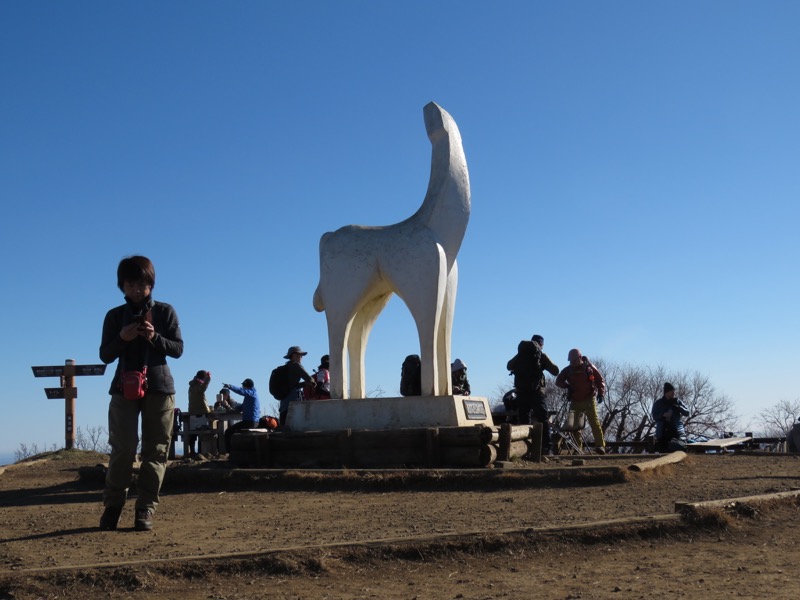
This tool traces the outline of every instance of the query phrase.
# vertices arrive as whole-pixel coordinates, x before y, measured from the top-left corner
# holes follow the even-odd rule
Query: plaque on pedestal
[[[426,397],[401,397],[334,400],[320,400],[290,403],[286,425],[293,431],[320,431],[354,429],[381,430],[428,427],[450,427],[480,425],[493,425],[487,398],[471,396],[430,396]]]

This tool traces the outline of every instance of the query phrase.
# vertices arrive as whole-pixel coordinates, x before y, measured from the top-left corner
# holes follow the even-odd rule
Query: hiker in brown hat
[[[304,381],[313,387],[315,383],[313,378],[302,365],[302,359],[307,353],[298,346],[291,346],[284,357],[288,362],[274,371],[281,373],[274,376],[279,380],[274,387],[272,377],[270,379],[270,391],[276,399],[280,399],[279,412],[279,422],[281,426],[285,424],[290,402],[304,399],[303,390]]]

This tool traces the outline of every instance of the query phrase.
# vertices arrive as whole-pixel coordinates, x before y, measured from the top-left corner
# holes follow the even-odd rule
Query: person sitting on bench
[[[230,453],[231,447],[231,439],[234,434],[240,430],[245,429],[253,429],[257,428],[260,417],[260,403],[258,395],[252,379],[248,378],[242,382],[242,387],[235,386],[228,384],[223,384],[223,388],[231,391],[237,394],[244,396],[244,400],[242,404],[242,420],[229,426],[225,432],[225,437],[226,447]]]

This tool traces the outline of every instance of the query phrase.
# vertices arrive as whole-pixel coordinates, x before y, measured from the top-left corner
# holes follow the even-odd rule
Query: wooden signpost
[[[60,377],[61,385],[54,388],[44,388],[47,399],[65,399],[65,448],[70,449],[74,448],[75,434],[75,400],[78,396],[78,391],[73,377],[89,375],[93,376],[105,374],[106,365],[75,365],[75,360],[67,359],[64,366],[35,366],[31,367],[35,377]]]

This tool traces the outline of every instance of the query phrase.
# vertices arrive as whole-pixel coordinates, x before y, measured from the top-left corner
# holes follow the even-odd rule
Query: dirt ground
[[[133,532],[133,501],[125,509],[119,532],[101,532],[96,528],[101,514],[99,469],[91,468],[105,456],[63,451],[34,464],[9,467],[0,477],[0,598],[199,598],[225,600],[245,598],[368,598],[449,599],[550,598],[573,599],[628,598],[797,598],[800,593],[800,504],[792,502],[747,506],[732,516],[714,511],[701,523],[654,515],[674,515],[674,502],[731,498],[789,490],[800,486],[800,458],[788,456],[698,455],[644,476],[623,475],[631,459],[588,460],[585,467],[572,467],[570,460],[468,473],[450,472],[301,474],[296,472],[234,477],[226,463],[176,464],[168,472],[153,532]],[[614,521],[639,516],[639,522]]]

